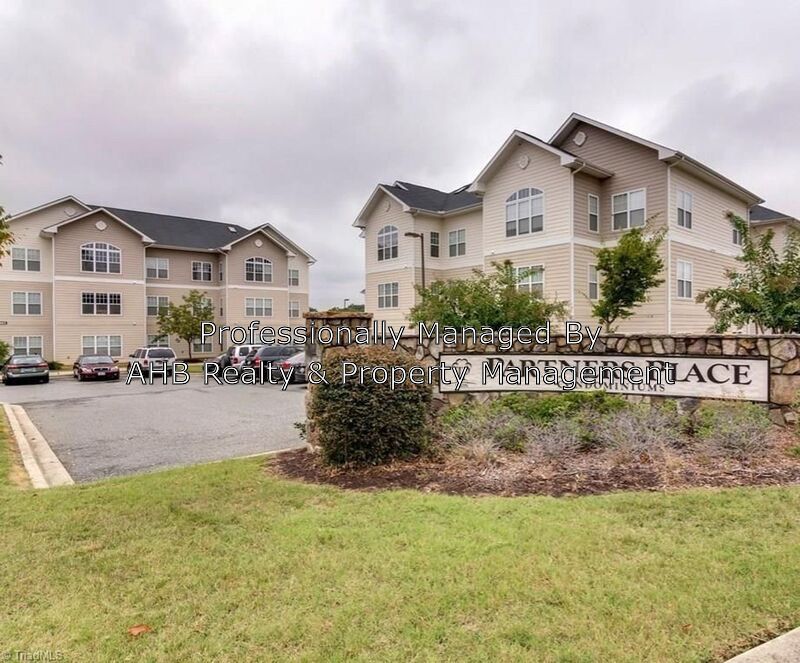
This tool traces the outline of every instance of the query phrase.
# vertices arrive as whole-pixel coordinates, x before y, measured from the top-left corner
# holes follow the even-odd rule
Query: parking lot
[[[304,420],[305,385],[292,385],[284,392],[274,385],[204,385],[200,376],[194,374],[187,385],[126,385],[124,380],[79,383],[68,377],[53,378],[49,384],[24,384],[0,387],[0,400],[22,405],[75,481],[79,482],[254,454],[302,445],[294,423]]]

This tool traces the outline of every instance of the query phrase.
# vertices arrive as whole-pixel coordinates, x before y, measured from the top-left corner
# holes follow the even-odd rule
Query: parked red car
[[[120,376],[120,372],[117,363],[112,357],[105,355],[83,355],[78,357],[73,366],[73,375],[77,380],[82,381],[88,379],[109,379],[118,380]]]

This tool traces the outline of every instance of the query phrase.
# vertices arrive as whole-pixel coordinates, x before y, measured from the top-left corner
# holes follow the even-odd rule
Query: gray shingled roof
[[[793,218],[789,215],[766,207],[761,205],[757,205],[750,209],[750,221],[766,221]]]
[[[416,185],[411,183],[398,181],[393,185],[381,185],[387,190],[411,208],[437,213],[448,212],[474,205],[481,204],[481,198],[466,190],[468,185],[459,188],[451,192],[443,192],[432,188]]]
[[[226,245],[252,231],[234,224],[146,212],[136,211],[104,206],[90,205],[93,210],[102,207],[155,241],[156,244],[197,249],[215,249]],[[233,233],[229,228],[233,228],[237,231]]]

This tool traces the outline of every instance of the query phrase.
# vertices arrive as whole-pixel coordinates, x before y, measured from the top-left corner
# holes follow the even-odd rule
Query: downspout
[[[671,230],[671,215],[672,205],[671,206],[672,195],[671,170],[674,164],[667,164],[667,213],[666,217],[667,227],[666,237],[667,247],[667,319],[666,332],[669,336],[672,332],[672,290],[673,286],[672,275]]]
[[[570,206],[570,309],[571,317],[575,318],[575,305],[576,301],[575,284],[575,216],[574,212],[575,202],[575,176],[586,166],[586,162],[581,162],[580,166],[576,170],[571,171],[570,188],[570,195],[571,199]]]

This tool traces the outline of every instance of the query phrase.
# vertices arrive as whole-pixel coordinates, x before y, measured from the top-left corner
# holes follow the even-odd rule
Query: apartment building
[[[784,233],[790,222],[785,216],[759,206],[763,199],[686,154],[577,114],[572,114],[547,142],[521,131],[514,131],[471,183],[449,193],[401,181],[377,186],[354,222],[365,241],[366,275],[365,308],[392,325],[406,324],[410,308],[418,301],[415,286],[421,283],[423,247],[426,280],[462,278],[506,259],[531,275],[519,286],[565,302],[573,319],[593,324],[591,309],[603,286],[597,271],[595,253],[601,247],[614,245],[622,234],[634,227],[668,228],[661,251],[665,266],[663,285],[651,291],[647,302],[617,328],[624,332],[676,333],[705,331],[712,322],[703,305],[694,301],[699,292],[725,282],[724,271],[734,266],[742,241],[726,217],[729,211],[752,221],[759,231],[771,225]]]
[[[10,344],[14,353],[36,352],[62,363],[71,363],[78,355],[97,352],[124,358],[137,347],[145,345],[171,345],[180,356],[189,356],[189,347],[177,338],[158,339],[157,312],[171,302],[179,305],[188,291],[199,290],[213,305],[215,323],[227,325],[246,325],[257,318],[263,326],[303,325],[302,312],[309,308],[309,268],[315,259],[269,223],[250,229],[233,224],[85,204],[72,195],[14,215],[9,222],[14,237],[11,252],[0,265],[0,337]],[[222,351],[218,343],[196,343],[192,349],[195,356],[208,356]]]

